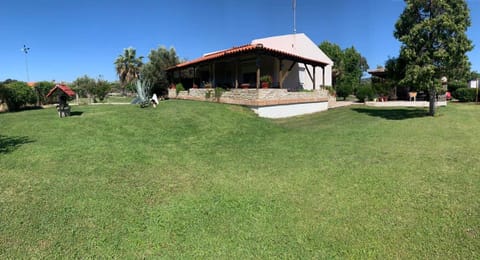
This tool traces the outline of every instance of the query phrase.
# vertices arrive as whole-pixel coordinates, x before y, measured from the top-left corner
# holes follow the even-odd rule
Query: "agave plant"
[[[138,79],[137,81],[136,79],[136,86],[137,96],[139,100],[140,104],[141,103],[149,102],[149,95],[151,87],[151,83],[145,80]]]

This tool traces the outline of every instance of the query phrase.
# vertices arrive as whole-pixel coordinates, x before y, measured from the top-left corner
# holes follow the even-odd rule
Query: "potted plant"
[[[272,82],[272,77],[269,75],[265,75],[261,77],[260,80],[262,88],[269,88]]]
[[[209,82],[205,82],[205,81],[201,84],[203,84],[203,87],[208,89],[212,88],[212,83],[208,81]]]

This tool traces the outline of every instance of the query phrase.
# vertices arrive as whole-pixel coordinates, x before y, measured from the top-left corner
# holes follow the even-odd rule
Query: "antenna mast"
[[[295,35],[296,33],[296,0],[292,0],[293,8],[293,31]]]

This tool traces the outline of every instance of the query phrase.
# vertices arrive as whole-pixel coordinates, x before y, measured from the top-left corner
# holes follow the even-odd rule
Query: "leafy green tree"
[[[142,79],[147,81],[152,84],[152,92],[159,94],[166,92],[169,83],[166,71],[167,68],[174,66],[180,63],[180,58],[178,57],[174,48],[167,49],[162,46],[156,50],[152,50],[148,56],[149,60],[142,68],[141,73]]]
[[[97,98],[98,100],[103,101],[107,95],[112,89],[113,84],[107,81],[100,78],[96,80],[86,75],[78,78],[72,83],[72,88],[79,96],[83,97],[87,97],[92,100],[93,103],[97,102]]]
[[[480,79],[480,73],[476,71],[472,71],[470,77],[470,79],[474,80],[475,79]]]
[[[350,84],[354,85],[360,83],[363,73],[369,68],[366,60],[353,46],[344,50],[343,61],[343,75],[340,80],[344,83]]]
[[[465,80],[470,72],[470,63],[465,53],[473,49],[471,41],[467,38],[466,31],[471,24],[469,10],[465,0],[444,0],[440,1],[428,0],[405,0],[407,5],[395,26],[394,36],[402,43],[400,52],[400,56],[406,61],[405,76],[401,81],[405,84],[415,84],[418,88],[428,90],[430,98],[429,114],[435,116],[435,107],[436,87],[440,86],[440,78],[446,76],[449,80]]]
[[[48,81],[40,81],[42,82],[37,82],[35,85],[35,91],[38,96],[38,105],[47,103],[47,99],[46,96],[51,89],[55,87],[55,83]]]
[[[95,86],[92,91],[93,94],[96,99],[97,97],[100,101],[104,101],[105,98],[110,92],[112,88],[112,84],[110,83],[106,80],[101,79],[97,79],[96,83],[95,81]]]
[[[95,79],[88,77],[90,76],[85,75],[84,76],[77,78],[72,84],[72,88],[80,97],[84,97],[93,98],[94,94],[93,91],[95,87],[96,81],[95,83]]]
[[[141,68],[143,65],[143,56],[136,57],[136,50],[132,47],[124,49],[124,53],[118,56],[114,63],[117,75],[119,76],[119,80],[124,93],[125,91],[125,86],[131,83],[139,78]]]
[[[0,99],[6,102],[9,111],[16,111],[20,109],[24,106],[28,104],[34,104],[36,100],[35,94],[32,88],[28,86],[28,84],[24,82],[18,81],[9,81],[9,83],[3,84],[0,87]]]
[[[385,64],[386,78],[394,82],[394,84],[399,84],[401,80],[405,77],[406,61],[401,57],[394,57],[388,59]]]
[[[343,58],[344,54],[340,46],[334,43],[330,43],[329,41],[324,41],[318,46],[334,63],[333,68],[332,66],[333,85],[336,86],[337,80],[341,75],[343,71]]]
[[[325,41],[318,46],[322,51],[333,60],[334,64],[332,69],[333,83],[337,90],[337,96],[340,90],[344,95],[346,90],[354,90],[354,86],[358,85],[364,72],[369,68],[366,58],[361,55],[353,46],[349,48],[342,50],[339,45]],[[350,84],[350,87],[345,86]],[[351,92],[345,95],[348,96]],[[341,87],[341,90],[337,89]]]

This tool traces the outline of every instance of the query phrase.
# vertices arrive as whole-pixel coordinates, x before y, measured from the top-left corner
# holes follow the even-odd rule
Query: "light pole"
[[[23,51],[25,54],[25,60],[26,68],[27,82],[29,82],[30,81],[29,76],[28,64],[28,60],[27,55],[30,49],[29,47],[28,47],[24,44],[23,48],[20,50]]]
[[[479,94],[479,80],[480,80],[478,77],[476,80],[476,102],[478,105],[479,98],[478,100],[479,96],[478,98]]]

